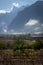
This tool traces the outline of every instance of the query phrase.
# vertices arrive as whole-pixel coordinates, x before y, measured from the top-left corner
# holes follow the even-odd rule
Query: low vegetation
[[[36,40],[32,45],[32,49],[33,49],[37,50],[38,48],[38,50],[43,49],[43,40]]]
[[[0,65],[43,65],[43,40],[33,40],[31,41],[30,39],[31,43],[26,44],[28,43],[24,42],[24,40],[20,39],[16,39],[18,40],[12,41],[10,44],[9,40],[7,43],[4,39],[4,41],[0,41]]]
[[[26,49],[32,49],[36,50],[39,49],[37,50],[43,49],[43,40],[35,40],[35,42],[31,41],[33,42],[27,44],[27,43],[24,42],[24,40],[18,39],[14,41],[12,41],[11,45],[10,42],[5,43],[7,42],[5,41],[0,41],[0,49],[13,49],[14,51],[18,50],[23,51]],[[31,45],[31,43],[32,43],[32,44]]]

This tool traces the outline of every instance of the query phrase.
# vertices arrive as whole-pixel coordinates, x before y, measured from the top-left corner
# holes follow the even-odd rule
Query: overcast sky
[[[36,0],[0,0],[0,10],[10,10],[12,6],[17,4],[17,6],[29,5],[33,4],[35,1],[38,1]]]

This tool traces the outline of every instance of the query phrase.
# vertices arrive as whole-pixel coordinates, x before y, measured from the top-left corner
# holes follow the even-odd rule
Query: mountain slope
[[[15,29],[13,30],[20,32],[18,31],[22,32],[20,31],[31,32],[38,32],[36,31],[40,32],[43,32],[43,28],[42,30],[43,26],[42,27],[43,22],[43,1],[37,1],[37,2],[31,5],[32,6],[27,6],[24,10],[20,11],[16,17],[15,19],[14,17],[14,19],[11,24],[10,23],[9,29]],[[36,25],[34,25],[30,27],[29,25],[27,26],[24,25],[29,21],[31,20],[32,20],[36,21],[34,20],[38,21],[38,24]],[[36,28],[39,27],[41,28],[35,31],[35,27]]]
[[[22,7],[18,7],[20,8],[14,7],[13,7],[12,11],[8,13],[2,14],[4,13],[0,14],[0,33],[3,33],[6,28],[6,31],[8,27],[11,23],[18,13],[18,12],[23,10],[25,7],[24,6]]]

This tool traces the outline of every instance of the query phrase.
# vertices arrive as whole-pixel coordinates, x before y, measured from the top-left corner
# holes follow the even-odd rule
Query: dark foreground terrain
[[[6,50],[0,50],[0,65],[43,65],[43,49],[39,50],[35,50],[37,51],[30,49],[32,50],[25,51],[25,53],[17,53],[17,52],[13,54],[13,50],[8,50],[10,49]]]
[[[15,38],[17,39],[13,38],[15,39],[10,38],[12,39],[6,38],[8,39],[4,38],[6,39],[3,38],[3,40],[1,37],[0,42],[0,65],[43,65],[43,38],[39,39],[41,38],[37,38],[33,39],[34,38],[30,39],[26,39],[24,38],[25,39],[21,38]]]

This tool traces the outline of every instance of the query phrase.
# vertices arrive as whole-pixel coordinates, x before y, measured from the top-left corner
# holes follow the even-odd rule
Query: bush
[[[5,49],[6,47],[5,41],[0,41],[0,49]]]
[[[23,53],[24,53],[25,49],[30,49],[32,47],[28,44],[27,44],[22,40],[19,39],[15,41],[11,46],[15,53],[15,51],[18,52],[16,51],[20,52],[19,51]]]
[[[16,40],[15,44],[14,42],[14,46],[13,49],[16,50],[23,50],[24,42],[23,41],[18,39],[19,40]]]
[[[36,41],[33,45],[32,43],[32,48],[36,50],[36,49],[40,49],[39,50],[43,48],[43,42],[40,40],[36,40]]]

